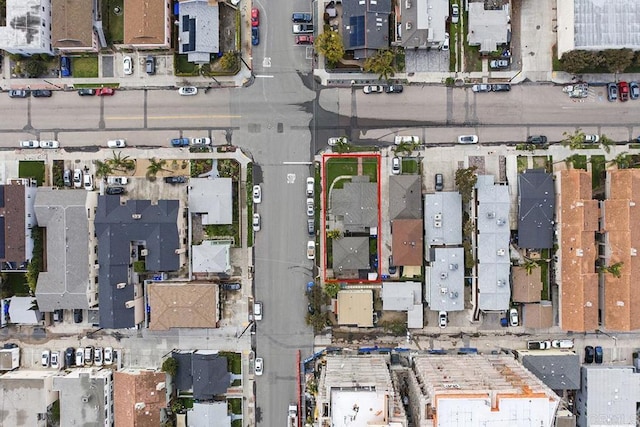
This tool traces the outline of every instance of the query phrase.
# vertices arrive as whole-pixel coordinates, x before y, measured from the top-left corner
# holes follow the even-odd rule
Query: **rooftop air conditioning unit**
[[[582,257],[583,255],[583,249],[577,249],[576,252],[576,256]]]
[[[434,228],[441,228],[442,224],[441,221],[434,221]]]
[[[500,256],[504,256],[506,252],[505,249],[498,249],[497,251],[497,255]]]
[[[498,280],[497,282],[497,286],[500,287],[501,287],[505,285],[505,281],[503,280]]]
[[[630,248],[630,252],[631,256],[637,256],[637,249],[635,248]]]
[[[136,402],[134,406],[136,410],[140,410],[144,409],[146,405],[145,404],[144,402]]]
[[[496,218],[495,217],[495,212],[488,212],[487,214],[487,218],[490,219]]]
[[[406,24],[406,28],[407,30],[411,30],[412,28],[412,24],[411,22],[407,22]]]
[[[450,264],[449,265],[449,270],[454,271],[458,269],[458,264],[456,263],[452,263]]]
[[[134,308],[135,304],[135,301],[131,300],[130,300],[125,303],[125,307],[129,309]]]
[[[496,224],[499,226],[501,226],[505,224],[506,223],[505,219],[501,218],[497,220],[496,219]]]
[[[143,249],[140,251],[140,255],[143,256],[147,256],[148,254],[148,249]]]

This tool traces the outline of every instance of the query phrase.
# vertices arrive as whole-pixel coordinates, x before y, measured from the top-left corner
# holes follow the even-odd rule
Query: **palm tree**
[[[335,145],[335,149],[334,149],[336,153],[345,153],[350,151],[352,145],[347,137],[339,137]]]
[[[607,154],[610,153],[611,148],[611,145],[615,145],[615,141],[614,141],[605,135],[604,134],[600,136],[600,143],[603,149]]]
[[[616,278],[620,278],[621,276],[621,269],[624,263],[620,261],[613,264],[609,266],[602,266],[600,270],[600,271],[609,273]]]
[[[388,50],[380,50],[373,56],[366,59],[364,66],[364,70],[367,72],[372,72],[378,74],[380,79],[389,80],[389,77],[393,77],[396,70],[394,66],[395,55],[393,51],[386,49]]]
[[[163,170],[168,171],[164,167],[167,161],[163,159],[158,160],[154,157],[149,160],[149,164],[146,175],[149,180],[154,181],[156,177],[157,173]]]
[[[118,152],[113,151],[113,157],[105,162],[110,165],[112,169],[122,171],[130,171],[135,169],[135,161],[127,156],[122,156],[122,154],[119,150]]]
[[[565,132],[562,134],[566,137],[560,142],[564,146],[569,146],[570,150],[575,150],[583,148],[585,136],[584,132],[579,128],[572,134]]]
[[[527,258],[526,262],[522,266],[525,270],[527,274],[527,275],[531,275],[534,269],[538,267],[538,263],[535,261]]]
[[[626,151],[618,154],[615,158],[610,161],[609,162],[610,165],[614,165],[619,169],[625,169],[630,167],[631,165],[631,159]]]
[[[113,168],[109,165],[108,161],[104,162],[99,160],[94,160],[96,175],[98,178],[105,177],[111,173]]]

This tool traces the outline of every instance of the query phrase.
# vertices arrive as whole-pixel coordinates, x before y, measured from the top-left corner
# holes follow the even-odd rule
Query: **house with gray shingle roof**
[[[194,351],[174,351],[171,356],[177,359],[178,365],[175,381],[175,386],[180,396],[182,392],[187,392],[192,391],[192,398],[196,400],[205,401],[210,401],[215,397],[225,393],[231,384],[231,375],[228,370],[227,358],[223,356],[219,355],[218,351],[212,350],[198,350]]]
[[[418,219],[422,218],[422,206],[421,175],[393,175],[389,177],[389,216],[390,220],[401,219]]]
[[[179,250],[180,246],[177,224],[179,200],[160,200],[153,204],[150,200],[129,200],[121,205],[120,196],[99,196],[95,222],[95,230],[98,241],[99,278],[100,290],[100,328],[126,328],[134,326],[142,321],[144,314],[144,308],[140,283],[131,283],[130,271],[136,261],[144,261],[144,267],[146,272],[166,272],[179,270],[180,266]]]
[[[338,277],[346,275],[357,275],[358,270],[369,270],[369,237],[344,237],[332,240],[333,268],[335,276]]]
[[[389,48],[389,17],[391,13],[391,0],[350,0],[342,2],[342,37],[345,50],[353,51],[354,59],[364,59],[376,54],[378,50]]]
[[[518,176],[518,246],[527,249],[543,249],[552,247],[554,238],[555,192],[553,176],[542,169],[529,169]]]
[[[350,232],[358,232],[362,233],[367,232],[369,228],[378,226],[378,200],[377,183],[369,182],[369,176],[353,176],[351,182],[345,183],[342,189],[335,189],[331,191],[329,212],[343,222],[345,231]]]
[[[91,210],[88,204],[88,191],[63,191],[42,187],[37,189],[34,207],[38,226],[46,228],[46,262],[45,271],[39,273],[36,289],[36,295],[39,309],[44,312],[52,312],[57,309],[86,309],[97,304],[97,290],[94,270],[89,268],[89,217]]]

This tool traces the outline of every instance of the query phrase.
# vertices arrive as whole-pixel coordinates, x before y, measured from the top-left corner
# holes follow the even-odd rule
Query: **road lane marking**
[[[274,78],[274,76],[272,75],[255,75],[256,78]]]
[[[156,120],[179,119],[194,119],[227,118],[241,118],[241,115],[191,115],[187,116],[148,116],[147,119],[150,120]],[[111,120],[140,120],[144,118],[144,116],[108,116],[104,119]]]
[[[290,174],[287,174],[287,182],[288,184],[292,184],[295,183],[296,174],[292,173],[288,173]]]

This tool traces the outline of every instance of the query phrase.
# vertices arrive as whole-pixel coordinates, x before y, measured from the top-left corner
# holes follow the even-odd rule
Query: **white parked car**
[[[491,85],[487,84],[476,84],[472,86],[472,91],[475,92],[491,92],[492,88]]]
[[[191,141],[191,145],[192,145],[196,146],[211,145],[211,139],[208,137],[202,137],[200,138],[192,138]]]
[[[88,173],[83,175],[83,187],[88,191],[93,191],[94,189],[93,178],[91,174]]]
[[[365,94],[378,93],[383,93],[384,89],[383,86],[379,85],[368,85],[363,87],[363,91]]]
[[[450,46],[450,37],[449,33],[445,33],[445,37],[442,46],[442,51],[448,51]]]
[[[518,312],[516,308],[511,308],[509,311],[509,325],[513,327],[517,327],[519,324],[519,319]]]
[[[178,89],[178,93],[181,95],[186,96],[190,96],[195,95],[198,93],[198,89],[196,87],[190,86],[185,86],[187,87],[182,87]]]
[[[399,145],[403,143],[409,143],[409,144],[413,143],[418,144],[420,141],[420,137],[416,136],[397,135],[394,139],[394,143],[395,145]]]
[[[81,188],[82,186],[82,180],[83,174],[81,169],[75,169],[73,175],[73,184],[74,188]]]
[[[254,213],[253,216],[252,223],[253,231],[256,232],[260,231],[261,227],[261,218],[259,213]]]
[[[459,5],[455,3],[451,6],[452,8],[451,23],[456,24],[459,22]]]
[[[78,367],[80,367],[84,365],[84,349],[80,347],[81,348],[76,349],[75,359],[75,365]]]
[[[478,139],[479,140],[477,135],[463,135],[458,137],[458,141],[456,141],[460,144],[474,144],[478,143]]]
[[[55,351],[51,352],[50,360],[50,364],[51,368],[58,369],[60,369],[60,357],[59,352]]]
[[[47,149],[55,149],[59,148],[59,142],[55,140],[43,140],[39,142],[40,148]]]
[[[253,203],[256,204],[262,203],[261,202],[262,198],[261,193],[261,189],[260,185],[255,185],[253,186],[252,195]]]
[[[97,366],[102,366],[103,364],[103,349],[100,347],[96,347],[95,349],[94,360],[94,364]]]
[[[124,139],[117,139],[115,140],[111,140],[107,141],[107,146],[110,148],[122,148],[126,147],[126,140]]]
[[[571,339],[563,339],[559,340],[553,340],[550,345],[554,348],[566,349],[570,349],[574,347],[574,341]]]
[[[599,142],[600,138],[599,135],[593,134],[586,134],[584,138],[584,142],[589,143],[595,143]]]
[[[133,72],[133,62],[131,57],[129,56],[124,56],[123,59],[123,70],[125,75],[131,75]]]
[[[447,326],[448,320],[448,316],[446,311],[439,311],[438,322],[439,320],[439,326],[440,328],[444,328]]]
[[[128,184],[128,178],[126,177],[122,177],[112,176],[107,178],[107,184],[112,185],[124,185]]]
[[[307,177],[306,182],[306,193],[307,197],[313,197],[315,188],[314,189],[315,183],[315,181],[313,177]]]
[[[401,159],[398,157],[393,157],[392,160],[392,174],[397,175],[401,173]]]
[[[256,301],[253,306],[253,312],[254,320],[258,321],[262,320],[263,312],[262,302]]]
[[[263,373],[263,358],[258,357],[258,358],[255,359],[255,375],[257,376],[261,376]]]
[[[343,136],[344,137],[332,137],[328,138],[328,145],[331,146],[335,146],[339,144],[340,143],[347,144],[349,143],[349,139],[348,138]]]
[[[311,240],[309,240],[307,244],[307,258],[310,260],[314,260],[315,258],[315,241]]]
[[[23,140],[25,141],[20,141],[20,148],[39,148],[39,142],[36,140]]]
[[[44,350],[43,352],[42,350],[41,361],[42,367],[46,368],[49,367],[50,359],[50,351],[48,350]]]
[[[104,350],[104,364],[107,365],[111,365],[113,362],[113,349],[110,347],[105,347]]]

